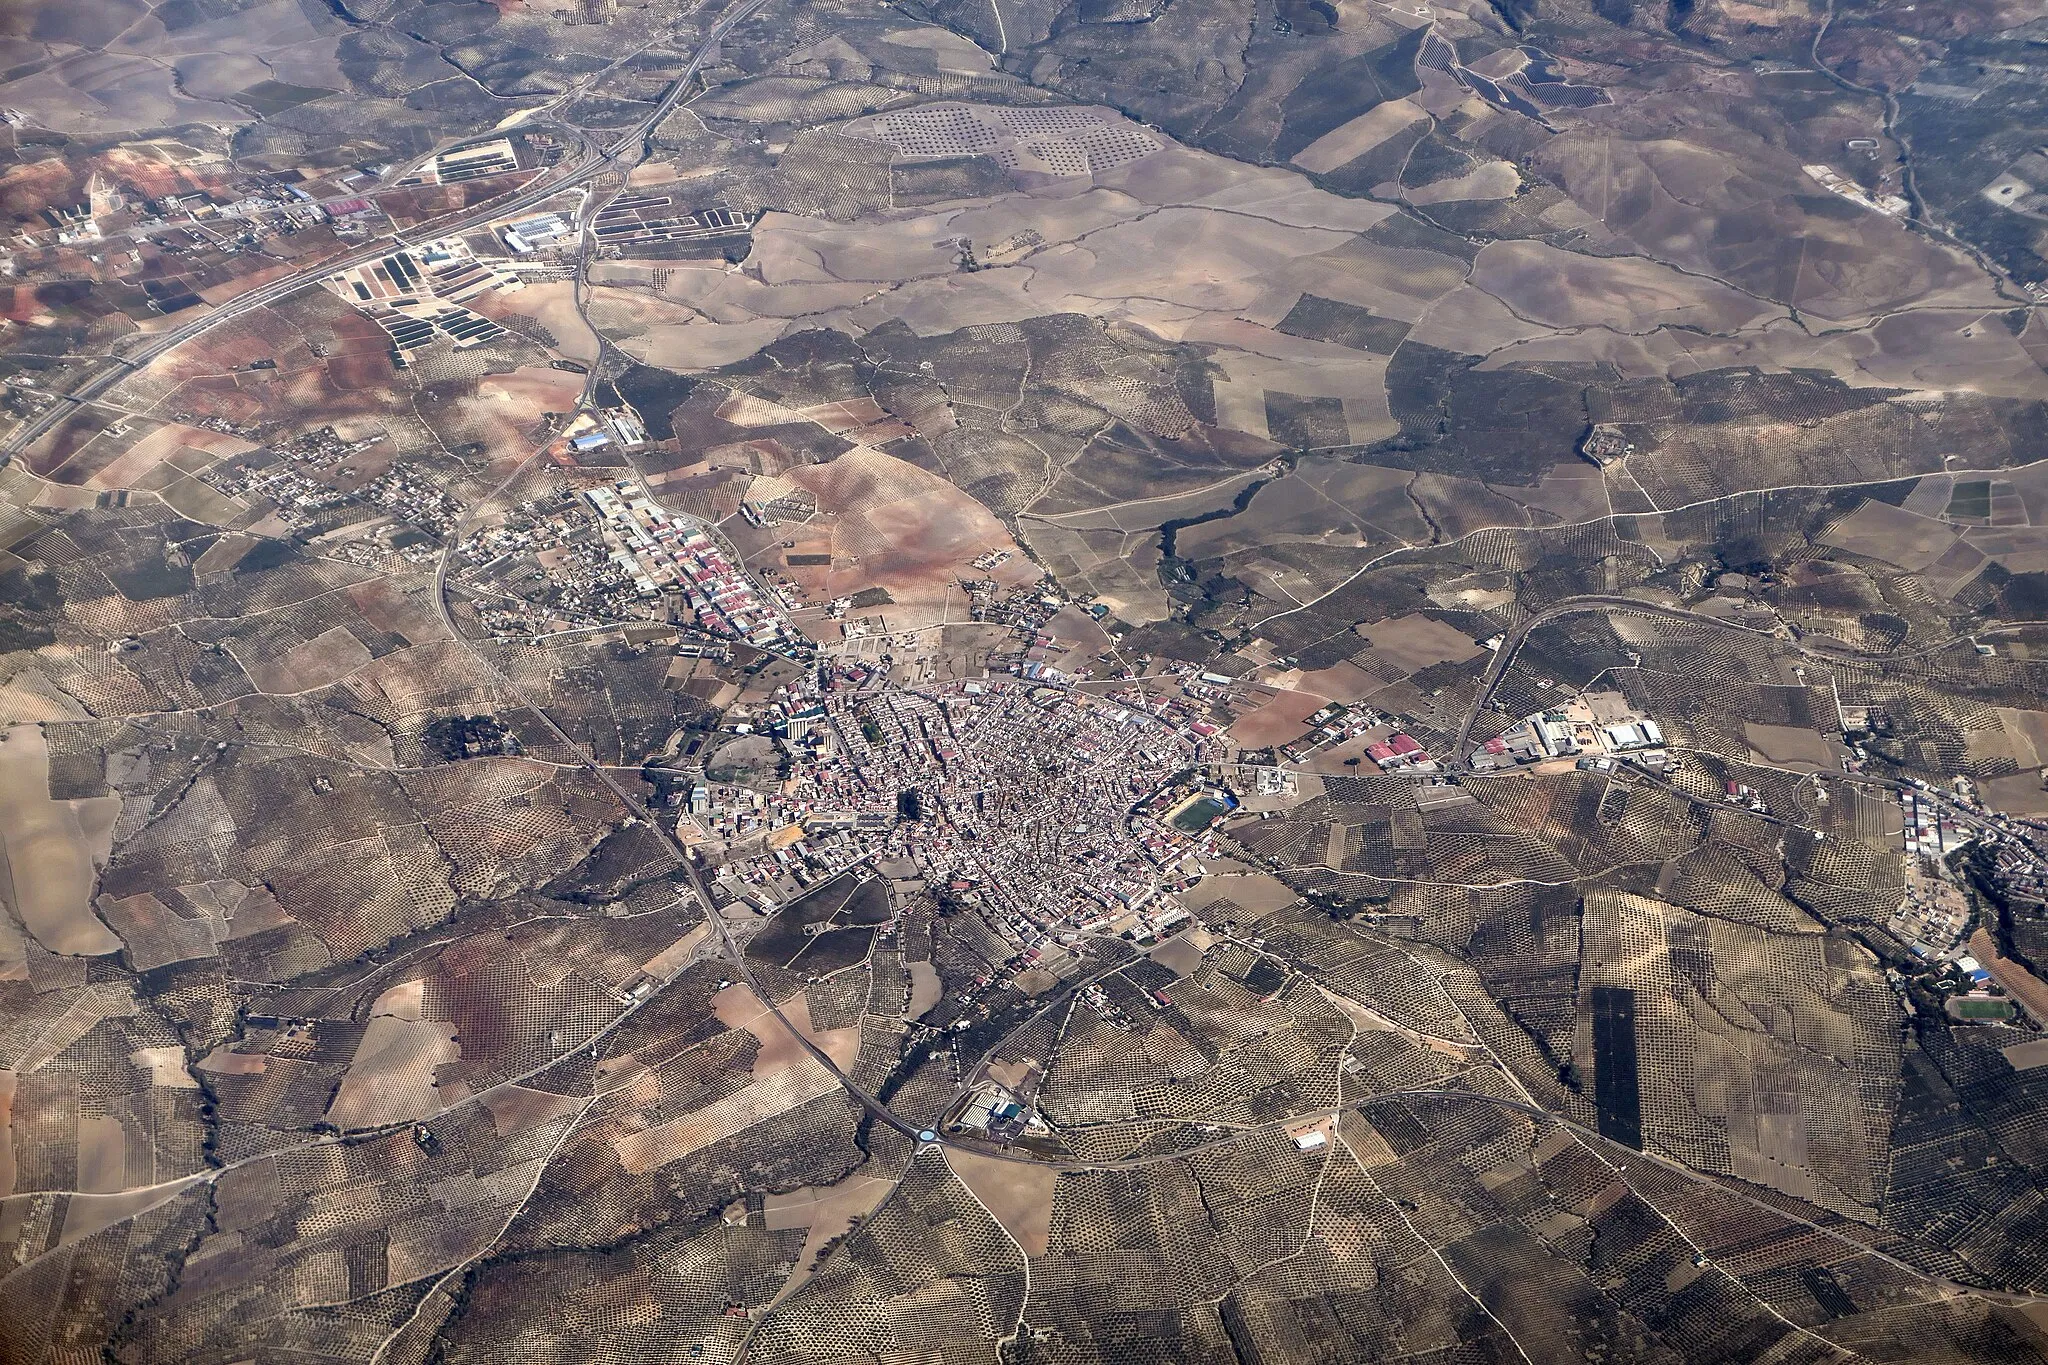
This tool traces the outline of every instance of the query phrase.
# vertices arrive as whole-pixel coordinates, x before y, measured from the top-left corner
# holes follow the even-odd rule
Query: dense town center
[[[790,778],[734,830],[742,839],[727,846],[730,874],[755,887],[773,885],[808,855],[833,872],[865,862],[911,865],[936,894],[980,906],[1021,953],[1047,935],[1137,931],[1148,940],[1186,916],[1170,894],[1201,875],[1199,833],[1177,828],[1162,810],[1201,756],[1201,737],[1154,714],[1140,689],[1109,698],[1004,677],[929,690],[888,687],[785,697],[787,736],[797,758]],[[700,788],[691,808],[704,835],[716,835],[735,799],[744,810],[753,798]]]

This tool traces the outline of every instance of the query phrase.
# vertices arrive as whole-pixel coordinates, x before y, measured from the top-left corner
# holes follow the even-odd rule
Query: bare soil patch
[[[98,956],[118,950],[122,943],[93,912],[91,900],[97,865],[111,850],[91,837],[87,823],[106,826],[106,845],[111,843],[111,816],[118,813],[120,798],[106,797],[60,802],[49,799],[49,751],[40,726],[16,726],[0,733],[0,844],[15,911],[28,931],[51,953]]]
[[[918,1019],[939,1003],[943,995],[943,984],[936,967],[930,961],[913,961],[905,964],[910,977],[910,993],[905,1018]]]
[[[1452,626],[1420,614],[1412,614],[1376,623],[1360,631],[1367,637],[1374,654],[1407,674],[1411,674],[1434,664],[1469,659],[1483,652],[1482,647],[1469,637]]]
[[[1231,732],[1244,747],[1259,748],[1288,742],[1302,735],[1307,728],[1307,718],[1328,704],[1326,697],[1309,692],[1274,689],[1255,708],[1236,719],[1231,726]]]
[[[1046,1255],[1058,1173],[1039,1165],[1003,1161],[950,1148],[945,1157],[959,1179],[1018,1242],[1027,1256],[1036,1258]]]
[[[1758,724],[1751,722],[1744,725],[1745,737],[1752,749],[1768,763],[1797,770],[1840,771],[1837,747],[1816,731],[1803,727]]]
[[[2048,789],[2043,789],[2041,772],[2031,771],[1987,780],[1979,784],[1986,803],[1994,809],[2013,815],[2036,816],[2048,815]]]
[[[773,1231],[807,1228],[808,1232],[794,1272],[777,1292],[778,1303],[808,1281],[827,1245],[852,1230],[857,1220],[872,1212],[898,1183],[894,1179],[856,1171],[830,1186],[804,1186],[782,1194],[770,1193],[764,1197],[763,1216],[766,1229]]]
[[[754,1034],[760,1044],[752,1071],[758,1083],[799,1064],[816,1065],[807,1050],[743,982],[712,995],[714,1014],[730,1028],[743,1028]],[[851,1065],[859,1051],[859,1026],[819,1031],[812,1026],[807,998],[800,993],[781,1003],[782,1013],[791,1027],[815,1044],[843,1068]]]
[[[1911,513],[1886,503],[1869,500],[1822,535],[1820,542],[1888,563],[1908,572],[1917,572],[1938,560],[1961,534],[1950,524]]]

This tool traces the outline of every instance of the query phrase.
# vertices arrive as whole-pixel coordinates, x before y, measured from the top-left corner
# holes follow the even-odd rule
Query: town
[[[941,902],[975,906],[1024,956],[1092,934],[1152,940],[1187,917],[1173,893],[1192,885],[1218,850],[1208,827],[1228,806],[1213,792],[1174,779],[1202,763],[1208,744],[1189,724],[1165,718],[1170,707],[1132,687],[1106,699],[1003,674],[921,690],[865,688],[865,670],[824,665],[813,675],[787,685],[744,728],[764,727],[794,755],[790,776],[772,793],[755,786],[699,784],[679,829],[684,841],[715,859],[728,894],[767,912],[807,885],[863,863],[915,869],[915,881]]]

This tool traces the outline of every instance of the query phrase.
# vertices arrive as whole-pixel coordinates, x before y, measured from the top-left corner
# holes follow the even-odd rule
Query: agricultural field
[[[1808,1365],[2048,1362],[2048,17],[2027,1],[1462,0],[1458,3],[645,0],[25,0],[0,8],[0,1354],[3,1365],[445,1365],[1481,1361]]]

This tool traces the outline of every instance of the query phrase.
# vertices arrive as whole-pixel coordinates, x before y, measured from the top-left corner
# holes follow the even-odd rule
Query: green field
[[[1231,808],[1228,804],[1213,797],[1206,796],[1182,807],[1172,816],[1170,822],[1174,827],[1191,834],[1200,833],[1221,816],[1227,813]]]
[[[1968,480],[1955,483],[1946,513],[1948,517],[1961,520],[1989,520],[1991,505],[1991,486],[1989,480]]]

